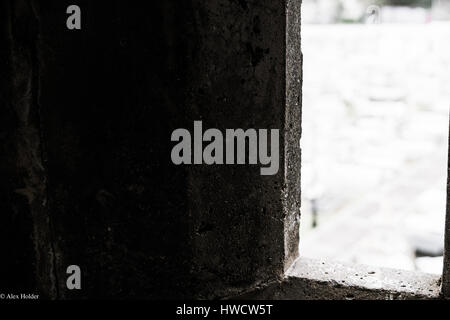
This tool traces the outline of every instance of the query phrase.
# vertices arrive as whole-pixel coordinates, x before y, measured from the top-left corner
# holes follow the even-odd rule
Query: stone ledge
[[[441,280],[440,276],[418,272],[366,266],[345,264],[301,258],[297,260],[287,272],[284,280],[271,284],[239,297],[246,299],[306,300],[375,300],[440,299],[440,286]]]

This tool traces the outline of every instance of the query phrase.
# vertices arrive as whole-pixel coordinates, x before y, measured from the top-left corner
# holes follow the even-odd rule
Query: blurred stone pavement
[[[302,48],[304,56],[302,161],[302,216],[300,238],[300,254],[304,256],[435,273],[441,273],[443,259],[439,257],[443,244],[447,168],[448,110],[450,103],[450,23],[441,22],[426,24],[335,25],[303,25],[302,30]],[[312,204],[315,200],[318,228],[312,228]],[[416,257],[415,253],[429,255],[429,257]]]

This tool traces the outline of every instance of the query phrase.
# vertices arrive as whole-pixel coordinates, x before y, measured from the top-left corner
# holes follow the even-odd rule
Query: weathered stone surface
[[[425,299],[440,299],[440,286],[441,280],[439,276],[417,272],[350,264],[344,264],[301,258],[300,257],[288,272],[284,280],[253,291],[239,298],[262,299],[316,300],[394,300]]]
[[[29,288],[48,298],[150,298],[221,297],[281,277],[286,265],[296,257],[299,211],[300,64],[296,51],[290,51],[286,59],[286,24],[291,44],[299,49],[299,2],[257,0],[172,1],[133,3],[122,1],[77,1],[82,11],[82,29],[77,31],[66,29],[66,9],[71,1],[17,1],[2,5],[2,38],[10,47],[0,62],[7,72],[2,74],[1,137],[6,153],[0,167],[6,178],[1,180],[1,236],[15,240],[14,245],[4,249],[8,256],[2,280],[19,288]],[[261,176],[258,166],[174,166],[170,159],[170,133],[177,128],[191,128],[194,120],[202,120],[204,127],[281,129],[280,170],[276,176]],[[72,264],[80,265],[83,291],[67,291],[65,269]],[[285,226],[288,237],[284,243]]]
[[[286,33],[286,88],[285,133],[285,191],[285,202],[283,206],[285,213],[285,262],[284,260],[285,270],[289,268],[298,256],[298,249],[299,238],[301,186],[300,180],[301,160],[300,140],[301,132],[301,108],[302,86],[302,66],[303,60],[301,50],[301,40],[300,36],[301,22],[301,1],[293,0],[288,0],[286,7],[286,21],[287,26]]]
[[[37,290],[45,298],[57,297],[56,286],[56,273],[54,267],[53,233],[48,213],[47,174],[44,162],[44,152],[40,116],[41,109],[38,101],[40,68],[37,55],[36,39],[38,34],[38,22],[33,6],[27,1],[8,2],[3,0],[0,4],[0,19],[1,23],[0,42],[3,48],[0,52],[0,143],[2,150],[0,157],[0,249],[3,261],[0,265],[0,287],[3,292],[30,292]]]

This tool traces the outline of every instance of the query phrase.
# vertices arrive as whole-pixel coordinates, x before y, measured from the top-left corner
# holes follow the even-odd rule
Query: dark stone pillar
[[[242,0],[132,2],[124,1],[76,1],[82,11],[82,30],[66,29],[66,9],[73,1],[19,1],[2,4],[2,39],[10,50],[1,53],[0,65],[7,70],[1,81],[1,142],[5,149],[0,169],[6,178],[1,181],[1,237],[16,240],[11,245],[1,244],[7,258],[1,280],[19,288],[28,287],[49,298],[199,298],[223,297],[281,277],[285,269],[297,255],[300,190],[300,62],[299,29],[300,1]],[[238,165],[218,166],[174,166],[170,160],[172,131],[178,128],[192,129],[194,120],[202,120],[204,128],[280,129],[280,168],[276,176],[261,176],[259,166]],[[66,289],[66,269],[71,264],[80,265],[82,272],[82,291]]]

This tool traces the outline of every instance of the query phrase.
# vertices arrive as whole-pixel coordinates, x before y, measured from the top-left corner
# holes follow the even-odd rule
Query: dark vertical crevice
[[[39,12],[36,2],[31,0],[30,4],[33,15],[36,22],[36,28],[34,42],[31,48],[32,53],[31,57],[32,61],[33,105],[35,106],[37,118],[36,124],[40,142],[39,144],[40,148],[39,152],[41,160],[44,177],[44,190],[45,204],[48,226],[48,235],[50,240],[51,258],[51,265],[53,278],[51,291],[55,294],[54,298],[59,298],[59,284],[57,262],[55,250],[55,237],[50,208],[49,193],[49,179],[47,163],[48,163],[47,148],[42,115],[42,110],[40,101],[41,85],[41,57],[40,53],[41,31],[41,24]]]
[[[30,225],[30,245],[34,250],[34,259],[26,266],[20,264],[20,268],[27,268],[30,273],[34,274],[34,279],[27,282],[27,287],[34,290],[43,298],[54,299],[58,298],[57,278],[55,260],[54,240],[48,206],[48,195],[47,170],[45,166],[45,149],[43,132],[41,122],[41,112],[39,102],[40,86],[39,37],[39,19],[34,3],[27,1],[11,1],[7,4],[9,24],[8,40],[9,46],[8,58],[9,62],[8,86],[10,94],[7,105],[11,110],[11,119],[13,126],[11,135],[14,148],[14,183],[10,188],[12,193],[16,195],[16,199],[11,204],[13,208],[20,206],[23,210],[24,218]],[[17,267],[15,262],[9,262],[11,268]],[[15,250],[23,250],[28,248],[20,247]],[[19,229],[24,227],[19,225]]]

